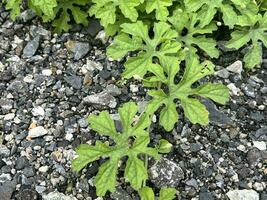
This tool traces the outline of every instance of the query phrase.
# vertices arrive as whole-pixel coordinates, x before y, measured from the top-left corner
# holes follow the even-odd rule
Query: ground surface
[[[96,23],[91,29],[82,29],[78,26],[69,34],[53,35],[45,25],[41,25],[30,13],[24,13],[19,21],[15,23],[8,20],[6,12],[1,9],[0,14],[0,200],[17,199],[29,200],[46,198],[56,190],[67,195],[64,199],[96,199],[95,189],[92,185],[99,163],[95,163],[78,175],[73,173],[70,168],[70,162],[75,154],[74,150],[80,143],[93,142],[100,138],[87,127],[86,117],[90,114],[107,108],[113,115],[114,119],[118,118],[116,108],[124,102],[134,99],[142,108],[149,99],[144,88],[137,82],[131,82],[123,84],[118,82],[122,69],[121,65],[110,61],[105,55],[105,45],[101,39],[101,35],[95,40],[96,32],[99,28]],[[226,193],[231,190],[246,189],[248,193],[260,196],[261,200],[267,200],[266,186],[267,176],[267,153],[266,149],[267,137],[267,60],[263,60],[262,67],[248,72],[244,71],[240,60],[243,51],[239,53],[233,52],[224,52],[220,59],[216,61],[216,75],[211,80],[225,83],[231,90],[231,102],[222,108],[208,101],[204,102],[210,111],[211,125],[204,127],[190,124],[181,114],[181,119],[172,133],[167,133],[155,123],[152,127],[152,142],[156,144],[160,138],[168,139],[174,146],[174,150],[157,164],[150,163],[150,180],[149,185],[156,189],[166,185],[175,187],[179,190],[178,199],[199,199],[203,200],[222,199],[227,199]],[[116,193],[103,199],[138,199],[135,192],[121,180]],[[263,58],[267,59],[267,50],[264,50]]]

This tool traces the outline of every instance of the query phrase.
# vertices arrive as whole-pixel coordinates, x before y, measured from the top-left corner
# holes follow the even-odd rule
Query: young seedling
[[[136,104],[131,102],[125,104],[119,109],[119,113],[122,125],[122,133],[117,132],[114,122],[106,111],[101,112],[99,115],[91,115],[88,119],[91,129],[97,132],[101,135],[110,137],[115,143],[115,145],[111,145],[107,142],[96,141],[95,145],[84,144],[80,145],[76,150],[78,157],[72,161],[72,165],[73,169],[78,172],[90,163],[100,159],[106,159],[99,169],[95,179],[95,184],[98,197],[99,196],[104,196],[107,191],[114,192],[115,190],[117,173],[121,159],[127,157],[126,165],[124,173],[124,178],[135,190],[139,190],[142,186],[142,183],[147,180],[148,176],[147,169],[142,159],[142,155],[152,156],[156,159],[160,158],[159,152],[163,147],[156,148],[148,147],[150,141],[148,132],[146,131],[150,125],[151,121],[148,115],[141,115],[138,121],[135,123],[135,118],[138,108]]]

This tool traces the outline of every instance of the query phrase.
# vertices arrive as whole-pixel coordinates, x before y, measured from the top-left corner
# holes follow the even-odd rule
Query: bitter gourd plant
[[[166,151],[165,147],[169,145],[165,143],[162,147],[156,148],[148,147],[149,143],[150,143],[149,134],[146,130],[150,125],[151,121],[148,115],[141,115],[138,120],[134,122],[138,108],[136,104],[132,102],[130,102],[123,105],[119,110],[119,114],[123,128],[121,132],[117,132],[115,124],[108,112],[104,111],[97,115],[91,115],[88,120],[91,128],[95,131],[104,136],[108,136],[116,145],[112,145],[107,142],[96,141],[95,145],[84,144],[78,147],[77,150],[78,157],[73,161],[72,166],[75,171],[79,171],[90,163],[101,158],[108,158],[100,167],[95,179],[95,184],[98,196],[104,196],[108,190],[109,191],[114,192],[116,187],[116,178],[119,165],[122,158],[127,157],[126,165],[124,173],[125,180],[130,183],[133,188],[137,190],[141,188],[143,183],[148,177],[147,169],[143,160],[141,160],[142,155],[147,155],[159,160],[160,156],[161,148]]]
[[[73,23],[81,24],[85,26],[89,25],[88,16],[98,18],[108,37],[112,35],[114,39],[107,50],[107,55],[115,60],[126,58],[125,68],[121,78],[128,79],[134,78],[142,81],[147,88],[151,99],[144,111],[136,122],[137,105],[132,102],[126,103],[119,109],[119,113],[123,127],[123,131],[117,131],[114,122],[106,111],[89,117],[89,122],[91,129],[110,139],[111,143],[101,141],[97,141],[93,144],[83,144],[77,148],[77,157],[73,162],[73,169],[78,172],[90,163],[100,159],[106,160],[100,167],[95,179],[95,184],[98,196],[104,196],[108,191],[113,192],[116,187],[116,178],[118,169],[126,158],[126,166],[124,172],[124,178],[132,187],[138,191],[142,200],[153,200],[155,196],[151,188],[144,185],[148,177],[146,166],[148,156],[159,159],[161,153],[168,153],[172,145],[165,140],[161,140],[157,147],[150,147],[149,128],[152,116],[159,113],[159,123],[167,131],[171,131],[174,127],[179,118],[178,107],[183,109],[185,117],[194,124],[208,125],[209,120],[208,111],[202,102],[202,98],[208,98],[220,104],[225,104],[229,98],[228,88],[221,84],[208,82],[200,84],[205,76],[211,76],[214,72],[214,66],[210,59],[218,58],[221,54],[217,45],[216,36],[221,35],[221,30],[225,30],[223,38],[225,42],[225,48],[236,50],[243,48],[245,53],[244,60],[246,69],[250,69],[261,64],[262,60],[262,45],[267,46],[267,1],[263,0],[29,0],[26,7],[31,9],[46,22],[51,22],[57,33],[67,32]],[[14,20],[19,16],[24,0],[5,0],[7,10],[10,10],[10,17]],[[162,188],[159,195],[159,199],[174,199],[175,189],[167,188]]]

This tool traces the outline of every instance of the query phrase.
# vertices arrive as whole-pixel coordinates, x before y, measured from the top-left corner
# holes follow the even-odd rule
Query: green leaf
[[[172,147],[173,145],[166,140],[165,139],[161,139],[159,142],[159,144],[157,148],[158,148],[159,153],[170,153],[172,149]]]
[[[70,18],[67,12],[63,11],[60,15],[60,17],[58,19],[54,20],[52,24],[53,26],[54,28],[55,26],[55,32],[60,33],[63,31],[67,32],[71,27],[71,25],[67,24],[70,22]]]
[[[229,48],[233,48],[238,49],[242,47],[248,43],[248,42],[252,41],[252,47],[247,53],[244,58],[245,63],[246,63],[245,67],[250,69],[256,66],[257,65],[261,64],[262,58],[262,52],[261,45],[257,42],[261,41],[266,47],[267,45],[267,37],[266,33],[267,29],[267,14],[266,12],[263,16],[259,15],[257,15],[256,19],[251,22],[249,22],[250,26],[246,27],[245,27],[240,31],[234,31],[231,35],[232,39],[227,43],[226,47]],[[255,23],[255,20],[258,21],[258,23]]]
[[[176,190],[177,189],[164,187],[162,188],[161,188],[159,196],[159,200],[173,200],[175,198]],[[154,192],[153,192],[152,188],[151,188],[147,186],[145,187],[143,187],[139,192],[139,194],[141,198],[141,200],[154,200],[155,198]]]
[[[57,0],[32,0],[32,4],[36,7],[40,9],[43,13],[43,17],[44,21],[48,21],[54,19],[55,15],[54,10],[54,8],[56,8],[58,4],[57,5]]]
[[[185,10],[179,8],[174,11],[172,16],[168,18],[168,20],[175,28],[179,36],[177,37],[177,41],[183,44],[185,48],[186,47],[193,50],[190,52],[196,52],[196,46],[198,47],[207,53],[210,57],[215,58],[219,57],[219,52],[217,48],[216,47],[216,42],[215,40],[211,38],[207,38],[204,34],[211,33],[217,30],[217,26],[213,23],[211,23],[206,26],[201,27],[199,23],[199,20],[196,13],[190,13]],[[190,0],[190,4],[192,4],[193,8],[196,7],[194,2]],[[184,30],[186,30],[186,34],[185,35]],[[198,2],[197,0],[198,4],[200,4],[199,0]]]
[[[176,191],[176,189],[175,188],[171,188],[163,187],[162,189],[161,187],[160,193],[159,200],[171,200],[175,199]]]
[[[178,60],[177,55],[178,52],[181,47],[179,43],[173,40],[178,35],[175,31],[171,29],[169,24],[162,22],[155,23],[153,30],[154,32],[154,37],[150,38],[148,26],[141,22],[140,20],[135,23],[126,23],[121,25],[123,34],[119,34],[119,35],[115,37],[115,41],[108,49],[108,55],[114,59],[120,59],[130,51],[139,51],[135,57],[131,57],[126,61],[125,66],[125,70],[123,74],[123,78],[129,78],[137,76],[143,78],[147,72],[155,69],[155,66],[162,67],[159,65],[154,65],[154,58],[158,58],[159,62],[164,62],[171,59],[174,60]],[[124,35],[128,33],[128,36]]]
[[[102,164],[99,170],[95,179],[95,183],[97,196],[103,196],[105,195],[107,191],[114,192],[115,192],[116,182],[116,178],[118,166],[118,159],[111,159],[113,160],[109,160]]]
[[[100,133],[98,134],[109,136],[114,140],[115,144],[111,146],[107,143],[103,143],[99,141],[96,141],[95,145],[80,145],[76,151],[79,156],[72,161],[72,168],[78,172],[88,164],[99,159],[108,159],[105,163],[101,165],[95,179],[95,184],[98,196],[104,196],[108,190],[111,192],[115,191],[117,173],[120,160],[127,157],[126,167],[124,175],[126,180],[130,183],[133,188],[137,190],[141,188],[142,184],[148,177],[144,162],[140,158],[144,155],[152,156],[156,159],[160,158],[157,148],[148,147],[150,141],[149,134],[146,130],[150,123],[149,116],[145,114],[141,115],[137,123],[135,123],[135,116],[137,112],[137,104],[130,102],[125,104],[119,109],[119,113],[122,123],[122,133],[118,133],[115,128],[114,122],[106,111],[101,112],[98,116],[94,115],[91,115],[88,120],[91,128]]]
[[[244,58],[245,66],[246,68],[250,69],[256,66],[257,65],[259,65],[262,61],[262,49],[261,44],[253,44],[251,48],[250,48],[248,52],[245,56]]]
[[[73,169],[77,172],[84,168],[87,164],[96,160],[103,156],[106,156],[109,152],[113,151],[113,149],[105,144],[100,142],[96,142],[95,146],[83,144],[79,146],[76,150],[76,151],[79,156],[79,157],[73,160],[72,165]]]
[[[177,106],[174,102],[180,100],[182,108],[184,109],[185,115],[193,124],[198,123],[202,125],[207,125],[209,121],[208,112],[203,104],[200,103],[197,99],[193,99],[192,96],[198,95],[199,96],[212,99],[212,100],[221,104],[225,104],[229,99],[229,89],[222,84],[218,84],[206,83],[196,88],[191,86],[199,80],[205,77],[214,73],[214,66],[211,62],[207,61],[200,63],[197,57],[195,57],[193,53],[189,53],[186,57],[186,64],[185,68],[184,73],[178,84],[175,80],[178,72],[179,74],[179,68],[175,62],[166,62],[163,66],[164,71],[168,78],[165,79],[169,81],[161,81],[162,77],[162,72],[157,71],[153,73],[152,77],[157,77],[162,84],[162,88],[169,92],[167,93],[163,92],[162,89],[149,91],[148,94],[153,97],[149,102],[145,111],[147,114],[151,115],[159,109],[163,107],[160,113],[160,117],[159,121],[161,126],[163,126],[166,131],[171,131],[178,120]]]
[[[156,14],[157,21],[158,20],[164,21],[166,20],[169,13],[167,8],[172,5],[172,0],[147,0],[146,3],[146,12],[149,13],[150,13],[155,10]]]
[[[114,42],[115,44],[110,46],[107,50],[107,55],[113,58],[114,59],[118,60],[125,56],[128,52],[135,51],[142,48],[142,41],[141,39],[137,37],[133,38],[130,38],[129,35],[125,34],[121,34],[116,37]]]
[[[15,20],[16,17],[19,16],[20,12],[20,7],[22,3],[22,0],[8,0],[6,6],[4,7],[8,10],[12,10],[11,11],[10,15],[12,20]]]
[[[227,43],[226,47],[229,48],[233,48],[238,49],[240,48],[249,42],[252,39],[249,36],[249,34],[242,31],[236,31],[232,33],[231,36],[232,37],[230,41]]]
[[[175,124],[178,120],[179,117],[176,108],[176,104],[170,101],[169,101],[163,109],[160,114],[160,121],[159,121],[161,126],[163,126],[166,131],[171,131],[173,128]]]
[[[147,186],[142,188],[141,189],[139,192],[139,194],[141,198],[141,200],[153,200],[155,199],[153,189]]]
[[[77,24],[81,24],[85,26],[89,25],[88,24],[88,18],[87,20],[88,15],[87,12],[83,11],[81,8],[88,4],[88,0],[69,0],[65,1],[59,0],[57,6],[54,10],[54,17],[59,16],[58,18],[53,21],[52,25],[55,27],[55,31],[58,33],[62,33],[63,31],[67,32],[71,28],[70,24],[71,20],[70,16],[72,15],[74,20]]]
[[[137,20],[138,14],[136,7],[140,5],[143,1],[144,0],[101,0],[103,1],[96,0],[92,0],[93,4],[89,11],[90,15],[94,15],[97,17],[96,18],[100,19],[101,24],[106,28],[108,25],[113,24],[115,23],[117,19],[116,12],[118,12],[118,8],[124,16],[134,22]]]
[[[106,111],[102,112],[98,115],[99,116],[93,115],[89,116],[88,120],[90,128],[91,128],[95,131],[101,134],[102,135],[110,136],[112,139],[117,140],[117,132],[116,130],[114,121],[111,118],[108,112]]]
[[[143,181],[145,181],[148,177],[147,170],[144,164],[145,163],[133,155],[127,160],[124,176],[129,183],[130,181],[131,186],[136,190],[140,189],[142,185]]]
[[[209,114],[206,108],[199,100],[190,98],[188,98],[186,99],[181,101],[181,104],[184,110],[185,116],[194,124],[198,123],[202,125],[207,125],[209,122]]]
[[[133,102],[128,102],[123,105],[123,107],[119,108],[119,113],[123,128],[123,132],[127,132],[131,127],[131,125],[132,121],[136,114],[138,110],[138,109],[137,105]]]
[[[206,83],[197,88],[193,90],[193,93],[203,97],[209,98],[216,102],[221,104],[225,104],[229,99],[229,91],[227,87],[222,84],[216,84]]]

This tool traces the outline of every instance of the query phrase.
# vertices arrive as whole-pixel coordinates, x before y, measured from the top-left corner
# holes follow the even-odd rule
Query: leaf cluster
[[[134,102],[130,102],[123,105],[119,110],[120,119],[123,127],[121,132],[117,131],[114,122],[106,111],[101,112],[99,115],[91,115],[88,119],[90,127],[101,135],[109,137],[116,144],[112,145],[107,142],[104,143],[97,140],[94,145],[84,144],[79,146],[76,151],[77,151],[78,157],[72,162],[73,169],[78,172],[88,164],[101,158],[106,160],[99,169],[95,179],[95,184],[98,196],[104,196],[107,191],[113,192],[115,191],[117,172],[118,174],[118,168],[122,160],[127,159],[124,172],[124,178],[135,190],[139,190],[141,188],[142,184],[148,177],[147,170],[141,156],[147,155],[159,160],[160,155],[159,154],[160,149],[156,148],[148,147],[150,141],[149,134],[146,130],[150,125],[151,121],[147,115],[141,115],[138,121],[134,123],[138,107]],[[165,146],[168,146],[165,141]]]
[[[71,27],[71,23],[72,18],[77,24],[81,24],[87,27],[88,23],[88,15],[87,10],[84,10],[83,7],[88,6],[90,2],[89,0],[28,0],[27,6],[35,12],[38,16],[42,18],[44,22],[52,22],[53,27],[54,25],[56,33],[62,33],[63,31],[68,32]],[[14,21],[18,15],[19,16],[21,10],[21,6],[24,0],[6,0],[6,9],[10,10],[10,16]]]

